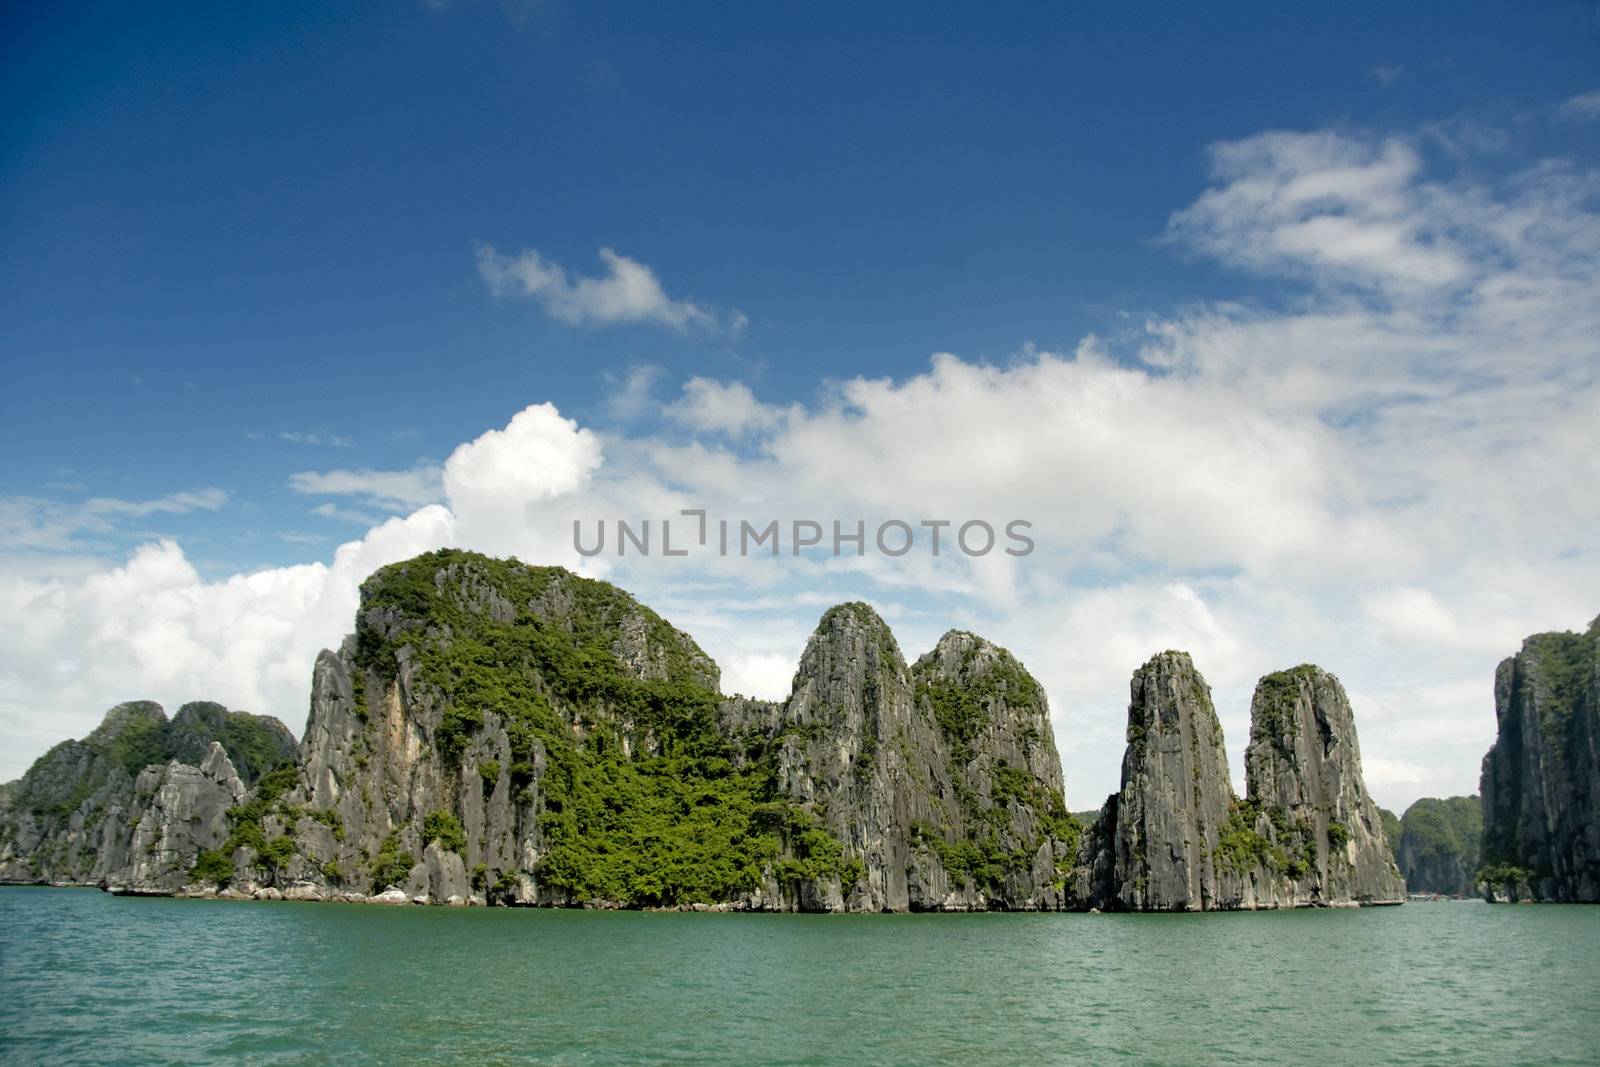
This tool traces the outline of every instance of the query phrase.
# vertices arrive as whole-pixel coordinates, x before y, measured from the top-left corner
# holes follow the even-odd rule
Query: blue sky
[[[609,371],[648,361],[676,375],[743,376],[769,400],[806,399],[825,377],[911,373],[938,350],[999,361],[1025,342],[1067,347],[1125,313],[1213,295],[1268,297],[1272,279],[1240,279],[1160,243],[1167,216],[1203,185],[1205,145],[1271,128],[1428,121],[1541,106],[1591,88],[1600,55],[1593,4],[1459,5],[1298,7],[1243,5],[1180,17],[1173,5],[1110,5],[1066,15],[1055,5],[1020,6],[1002,18],[961,5],[761,12],[746,5],[334,5],[270,4],[248,16],[207,5],[12,5],[7,27],[0,299],[8,383],[1,422],[5,488],[36,493],[63,482],[122,497],[218,484],[270,513],[293,505],[281,482],[319,458],[272,435],[317,432],[354,441],[358,465],[389,466],[435,457],[537,396],[573,414],[596,410]],[[534,247],[576,271],[593,272],[602,245],[652,265],[678,293],[745,312],[752,324],[736,344],[681,338],[647,327],[577,331],[525,307],[495,307],[475,276],[473,242]],[[296,551],[243,514],[172,523],[221,564],[287,562]],[[1594,150],[1593,129],[1538,129],[1520,151]],[[336,539],[346,531],[295,516],[294,531]]]
[[[786,408],[802,404],[814,442],[841,381],[923,381],[937,352],[1002,370],[1097,339],[1099,356],[1155,380],[1173,369],[1148,353],[1153,323],[1249,322],[1252,337],[1336,308],[1433,322],[1391,354],[1367,331],[1297,358],[1320,373],[1350,350],[1384,368],[1421,351],[1482,301],[1462,276],[1532,277],[1548,261],[1536,226],[1510,252],[1469,233],[1475,202],[1522,213],[1561,201],[1541,226],[1587,234],[1600,141],[1600,15],[1595,4],[1235,5],[1213,12],[1166,5],[871,6],[587,5],[507,3],[274,4],[243,12],[206,5],[11,4],[0,18],[0,360],[0,517],[12,534],[0,560],[18,582],[86,582],[169,536],[203,582],[333,559],[335,547],[445,494],[309,493],[305,473],[432,471],[458,448],[539,403],[606,439],[606,470],[683,489],[686,478],[627,457],[705,441],[760,476]],[[952,575],[830,577],[829,591],[880,597],[926,645],[937,616],[983,624],[1019,647],[1045,605],[1137,587],[1191,589],[1216,617],[1172,632],[1249,666],[1303,650],[1260,640],[1308,611],[1349,619],[1311,632],[1348,656],[1362,688],[1407,707],[1406,686],[1432,687],[1439,716],[1462,715],[1511,634],[1585,621],[1571,604],[1538,597],[1478,620],[1406,564],[1344,584],[1330,555],[1302,609],[1248,608],[1249,591],[1205,584],[1249,574],[1251,545],[1206,552],[1139,540],[1137,508],[1108,504],[1109,524],[1055,540],[1054,569],[1012,599],[966,588]],[[1397,543],[1421,529],[1387,502],[1445,491],[1460,474],[1435,466],[1359,501],[1391,447],[1414,459],[1420,448],[1386,435],[1384,411],[1427,401],[1437,380],[1531,433],[1538,421],[1517,383],[1559,383],[1567,405],[1584,403],[1595,365],[1575,298],[1557,340],[1497,318],[1395,383],[1286,413],[1234,390],[1218,418],[1266,413],[1327,464],[1318,517],[1370,509]],[[1267,173],[1344,174],[1354,159],[1406,203],[1381,217],[1413,258],[1448,244],[1460,261],[1390,277],[1365,260],[1253,252],[1283,234],[1252,230],[1251,180]],[[606,276],[605,248],[646,269],[666,304],[634,314],[596,314],[492,274],[528,249],[577,280]],[[1551,545],[1528,549],[1535,582],[1600,610],[1582,500],[1553,512]],[[1444,643],[1439,671],[1412,678],[1371,648],[1370,605],[1420,592],[1419,627]],[[75,730],[97,709],[38,711],[42,681],[0,664],[6,727],[22,753]],[[1116,688],[1057,684],[1051,696],[1091,707],[1103,739],[1067,765],[1115,764]],[[770,611],[769,645],[740,650],[780,677],[816,611]],[[1394,792],[1471,787],[1475,769],[1422,778],[1430,734],[1401,754]],[[686,382],[744,388],[760,407],[725,420],[745,394],[707,393],[723,415],[685,415]],[[624,569],[630,585],[694,612],[690,582]],[[183,683],[182,661],[134,677],[172,699],[224,672]],[[1572,237],[1550,277],[1588,279],[1594,249]],[[1458,571],[1520,540],[1510,532],[1451,559]],[[1487,425],[1482,406],[1438,411],[1441,426]],[[41,654],[75,672],[92,652],[66,647]],[[1342,603],[1338,587],[1365,583],[1366,609]],[[1483,740],[1482,714],[1457,742],[1465,753]],[[112,695],[102,684],[73,691],[86,704]],[[240,682],[233,701],[278,691]],[[1269,143],[1274,130],[1326,140]],[[842,426],[869,440],[870,418]],[[1129,650],[1159,631],[1131,629]]]

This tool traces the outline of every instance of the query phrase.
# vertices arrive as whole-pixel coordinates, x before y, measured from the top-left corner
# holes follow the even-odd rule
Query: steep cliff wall
[[[1132,676],[1122,785],[1088,829],[1064,807],[1060,765],[1043,690],[1010,653],[971,633],[952,631],[909,666],[885,622],[866,604],[841,604],[824,614],[804,649],[789,697],[780,703],[719,694],[717,667],[692,640],[618,588],[560,570],[444,550],[381,569],[365,582],[354,634],[314,665],[307,731],[291,764],[282,724],[205,704],[186,705],[170,724],[155,704],[119,705],[91,737],[59,746],[0,794],[0,879],[101,884],[126,892],[196,892],[295,898],[612,907],[688,906],[770,910],[869,911],[1098,908],[1177,911],[1386,903],[1404,898],[1379,814],[1365,790],[1350,704],[1337,680],[1310,665],[1263,677],[1253,699],[1246,797],[1235,796],[1211,691],[1185,652],[1157,654]]]
[[[1155,656],[1134,674],[1130,688],[1126,750],[1123,762],[1121,791],[1110,801],[1111,812],[1102,818],[1109,857],[1109,883],[1099,888],[1103,906],[1129,910],[1211,910],[1236,906],[1241,897],[1241,874],[1223,861],[1219,837],[1234,803],[1222,733],[1207,686],[1187,653],[1170,651]]]
[[[1243,801],[1232,792],[1222,733],[1207,686],[1186,653],[1166,652],[1154,657],[1133,675],[1121,791],[1108,800],[1082,855],[1080,894],[1106,909],[1192,911],[1400,903],[1405,892],[1376,808],[1365,790],[1349,701],[1335,678],[1310,665],[1263,677],[1252,700],[1252,738],[1246,752],[1247,790]]]
[[[1497,739],[1483,761],[1481,783],[1484,826],[1482,853],[1487,896],[1491,899],[1517,899],[1600,902],[1600,621],[1598,617],[1583,634],[1564,632],[1529,636],[1518,654],[1500,663],[1495,680]]]
[[[864,911],[1024,909],[1068,907],[1066,888],[1079,830],[1062,802],[1061,772],[1042,689],[1009,653],[974,635],[952,631],[908,669],[886,624],[864,603],[838,605],[824,615],[803,653],[790,698],[781,705],[745,704],[732,727],[738,735],[774,746],[778,790],[818,817],[860,865],[859,878],[816,887],[806,905]]]
[[[690,639],[615,587],[551,569],[445,551],[384,569],[366,582],[355,636],[318,659],[297,777],[274,797],[257,797],[202,872],[237,886],[265,885],[295,897],[370,894],[440,902],[607,906],[723,905],[757,909],[876,910],[1060,907],[1077,824],[1061,803],[1060,772],[1042,692],[1008,654],[970,635],[949,634],[936,650],[908,669],[886,625],[862,604],[827,612],[803,655],[792,696],[780,704],[719,695],[717,668]]]
[[[199,850],[216,845],[227,809],[266,768],[293,760],[293,736],[277,719],[234,712],[210,703],[185,704],[169,722],[160,704],[129,701],[110,710],[98,728],[81,741],[65,741],[41,757],[20,780],[5,787],[0,804],[0,881],[120,886],[146,892],[169,892],[181,885]],[[246,757],[249,778],[239,776],[222,745],[231,741]]]
[[[1480,860],[1480,847],[1483,827],[1481,799],[1475,795],[1446,798],[1422,798],[1412,804],[1401,819],[1393,840],[1398,843],[1397,861],[1409,892],[1467,896],[1474,892]]]
[[[1258,829],[1268,841],[1261,903],[1284,907],[1342,903],[1375,904],[1398,903],[1405,899],[1405,887],[1394,860],[1378,810],[1365,787],[1352,707],[1337,678],[1315,666],[1306,665],[1262,677],[1252,698],[1252,738],[1246,750],[1247,805],[1266,820]]]

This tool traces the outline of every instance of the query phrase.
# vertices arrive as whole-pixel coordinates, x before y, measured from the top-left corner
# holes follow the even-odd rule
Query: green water
[[[390,1063],[470,1061],[892,1063],[960,1062],[1593,1063],[1600,1059],[1600,907],[1450,903],[1373,910],[1182,916],[1066,915],[818,916],[598,913],[123,899],[92,890],[0,889],[0,1061]]]

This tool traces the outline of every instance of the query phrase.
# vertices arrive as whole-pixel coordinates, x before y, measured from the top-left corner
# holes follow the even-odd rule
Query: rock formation
[[[191,880],[191,871],[201,853],[219,846],[230,833],[229,811],[243,799],[247,789],[220,741],[211,741],[199,767],[173,759],[165,764],[151,764],[142,770],[135,782],[134,793],[142,802],[143,812],[133,824],[124,865],[108,872],[102,880],[111,891],[147,894],[171,894]]]
[[[1600,621],[1598,617],[1584,633],[1560,632],[1529,636],[1519,653],[1498,665],[1495,681],[1497,739],[1483,761],[1481,783],[1484,828],[1482,848],[1484,894],[1490,899],[1600,902]]]
[[[1234,802],[1222,732],[1207,686],[1186,653],[1169,651],[1153,657],[1132,677],[1121,791],[1110,801],[1101,822],[1109,855],[1109,884],[1102,888],[1103,906],[1129,910],[1186,911],[1236,907],[1241,897],[1239,872],[1224,864],[1218,840]]]
[[[1446,799],[1424,798],[1417,800],[1407,809],[1394,836],[1398,864],[1410,893],[1434,893],[1446,895],[1468,895],[1473,894],[1480,860],[1480,845],[1482,834],[1482,805],[1479,796],[1459,796]]]
[[[1401,903],[1405,893],[1375,806],[1365,790],[1350,706],[1336,678],[1307,665],[1263,677],[1252,700],[1252,738],[1246,752],[1247,792],[1242,802],[1232,792],[1221,728],[1207,686],[1185,652],[1165,652],[1154,657],[1133,675],[1121,791],[1109,799],[1084,850],[1080,895],[1105,909],[1186,911]]]
[[[142,892],[170,892],[183,883],[199,849],[215,846],[226,834],[226,812],[266,767],[291,761],[294,753],[293,735],[277,719],[231,712],[215,704],[187,704],[169,721],[160,705],[143,701],[121,704],[108,711],[100,726],[83,740],[61,742],[37,761],[22,778],[0,790],[0,882],[114,885]],[[225,740],[249,755],[250,777],[240,777],[223,746]]]
[[[826,611],[803,652],[788,699],[776,702],[720,694],[718,668],[691,639],[618,588],[558,569],[445,550],[383,568],[365,581],[354,634],[315,661],[307,729],[291,763],[282,724],[205,704],[186,705],[170,723],[155,704],[120,705],[86,741],[61,744],[0,794],[0,879],[100,884],[123,892],[464,904],[846,911],[1112,909],[1180,911],[1382,903],[1404,898],[1378,813],[1364,789],[1350,706],[1336,679],[1311,666],[1265,677],[1255,693],[1245,799],[1235,797],[1211,692],[1184,652],[1160,653],[1133,675],[1122,786],[1088,829],[1064,807],[1060,765],[1043,690],[1010,653],[971,633],[952,631],[909,666],[885,622],[866,604],[846,603]]]
[[[1258,831],[1269,841],[1262,903],[1283,907],[1347,903],[1378,904],[1403,902],[1406,893],[1376,806],[1365,788],[1353,712],[1343,687],[1336,678],[1316,666],[1304,665],[1262,677],[1253,696],[1251,741],[1246,750],[1247,800],[1244,809],[1258,814]]]
[[[774,750],[777,790],[814,815],[860,865],[858,877],[799,886],[801,906],[862,911],[1053,909],[1069,904],[1064,887],[1077,850],[1077,827],[1062,800],[1061,772],[1042,689],[1009,653],[972,634],[952,631],[908,669],[885,622],[866,604],[851,603],[827,611],[807,645],[788,701],[778,704],[743,701],[728,705],[726,715],[736,736]]]
[[[1077,826],[1062,804],[1059,766],[1042,691],[1009,654],[972,635],[953,633],[909,668],[886,625],[865,604],[842,605],[826,613],[802,658],[790,699],[774,703],[718,694],[718,669],[693,641],[618,589],[562,571],[446,551],[384,569],[366,582],[355,636],[318,658],[297,783],[262,808],[258,831],[277,863],[237,834],[227,845],[228,880],[328,896],[398,890],[407,897],[438,902],[606,906],[721,905],[775,910],[883,910],[1063,907]]]

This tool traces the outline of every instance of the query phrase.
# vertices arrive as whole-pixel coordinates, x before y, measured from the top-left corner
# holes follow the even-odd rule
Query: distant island
[[[118,705],[87,739],[60,743],[0,793],[0,882],[97,885],[118,893],[395,903],[838,912],[1024,910],[1196,911],[1398,904],[1407,896],[1400,864],[1440,893],[1485,884],[1500,899],[1595,899],[1595,788],[1537,784],[1558,806],[1537,808],[1527,775],[1576,766],[1594,748],[1596,633],[1534,637],[1498,683],[1501,739],[1485,763],[1483,872],[1464,844],[1475,835],[1461,801],[1418,801],[1401,821],[1375,807],[1364,785],[1352,708],[1337,678],[1309,664],[1265,676],[1254,691],[1244,796],[1235,795],[1211,691],[1186,652],[1161,652],[1133,673],[1121,789],[1096,814],[1070,814],[1043,689],[1007,650],[956,630],[908,665],[886,623],[865,603],[842,604],[825,612],[804,650],[789,698],[778,703],[720,694],[718,668],[693,640],[617,587],[562,571],[448,549],[385,567],[365,581],[354,634],[314,665],[307,730],[299,745],[278,720],[189,703],[171,718],[147,701]],[[1546,745],[1553,758],[1527,758],[1531,743]]]
[[[1421,798],[1415,802],[1400,817],[1380,808],[1397,863],[1411,894],[1457,897],[1471,896],[1478,892],[1481,842],[1483,824],[1481,799],[1476,795],[1446,798]]]

